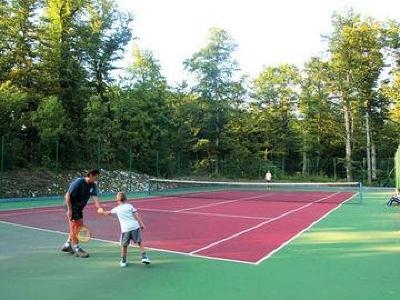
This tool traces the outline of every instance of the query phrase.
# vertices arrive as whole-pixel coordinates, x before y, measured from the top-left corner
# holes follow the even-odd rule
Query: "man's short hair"
[[[86,177],[96,176],[100,174],[100,171],[96,169],[94,169],[89,171],[85,174],[85,178]]]

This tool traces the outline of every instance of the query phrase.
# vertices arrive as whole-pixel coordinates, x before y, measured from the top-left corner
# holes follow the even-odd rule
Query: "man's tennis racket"
[[[77,238],[81,243],[85,243],[89,242],[92,236],[92,234],[91,232],[86,226],[82,225],[79,229],[77,234]]]

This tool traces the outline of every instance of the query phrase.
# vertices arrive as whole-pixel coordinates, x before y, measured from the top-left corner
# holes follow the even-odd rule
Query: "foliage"
[[[162,66],[152,51],[135,46],[128,66],[124,71],[117,69],[133,36],[135,23],[131,15],[121,11],[112,0],[0,0],[0,135],[7,139],[6,168],[53,166],[55,145],[60,147],[59,164],[64,168],[82,168],[96,165],[106,168],[130,168],[153,175],[172,176],[190,174],[236,178],[262,178],[265,171],[270,168],[276,177],[305,176],[324,178],[332,176],[336,166],[339,177],[358,178],[366,153],[377,160],[392,157],[400,136],[400,25],[397,21],[367,19],[352,11],[332,15],[333,31],[326,36],[330,49],[320,57],[311,57],[302,67],[286,63],[264,67],[255,78],[250,78],[241,72],[234,55],[238,46],[226,30],[219,28],[210,29],[206,44],[184,61],[183,65],[189,76],[186,81],[171,86],[162,74]],[[385,176],[389,173],[390,167],[385,166]]]

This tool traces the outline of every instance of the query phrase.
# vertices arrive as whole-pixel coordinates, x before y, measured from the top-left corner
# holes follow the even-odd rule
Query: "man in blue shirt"
[[[83,177],[76,178],[71,184],[65,196],[65,200],[69,229],[69,237],[61,250],[62,251],[71,253],[78,257],[86,258],[90,255],[80,247],[77,237],[78,232],[83,223],[83,210],[87,204],[91,196],[93,197],[96,207],[101,208],[98,196],[98,192],[96,182],[100,173],[99,170],[91,170]]]

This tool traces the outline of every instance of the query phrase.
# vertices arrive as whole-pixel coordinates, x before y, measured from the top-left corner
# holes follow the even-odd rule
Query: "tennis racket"
[[[85,243],[89,242],[92,236],[92,234],[91,232],[86,226],[82,225],[79,229],[77,234],[77,238],[81,243]]]

